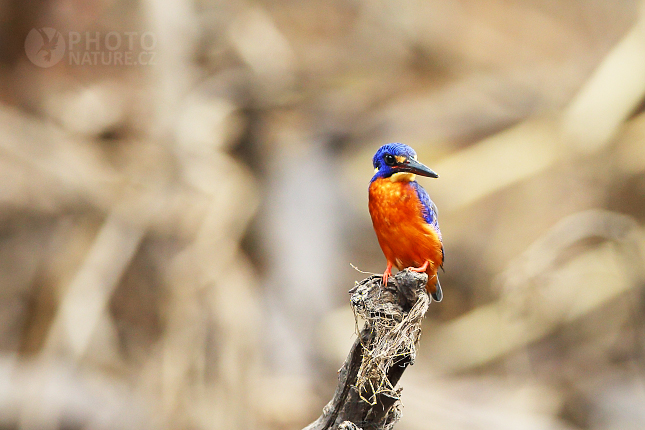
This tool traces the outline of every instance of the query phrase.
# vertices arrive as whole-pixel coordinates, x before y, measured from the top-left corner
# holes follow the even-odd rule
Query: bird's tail
[[[437,302],[441,302],[443,297],[442,289],[439,280],[438,276],[437,275],[436,280],[435,287],[436,291],[431,293],[432,298]]]

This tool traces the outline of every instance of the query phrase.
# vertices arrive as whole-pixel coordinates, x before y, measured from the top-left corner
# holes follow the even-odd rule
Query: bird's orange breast
[[[427,272],[430,277],[436,275],[437,270],[443,263],[443,257],[441,240],[432,226],[427,223],[423,217],[421,205],[416,190],[406,181],[394,182],[387,178],[378,178],[371,183],[369,189],[369,210],[378,240],[387,260],[400,270],[407,267],[420,267],[428,260],[429,264]]]

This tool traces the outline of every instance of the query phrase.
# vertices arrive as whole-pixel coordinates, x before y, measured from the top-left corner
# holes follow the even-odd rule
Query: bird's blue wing
[[[438,221],[438,211],[436,206],[427,193],[424,188],[415,181],[409,183],[414,187],[421,204],[422,208],[422,215],[424,219],[428,224],[432,226],[437,233],[441,240],[441,234]]]
[[[424,219],[436,232],[440,241],[442,241],[442,237],[438,221],[438,209],[423,187],[419,185],[415,180],[409,183],[414,187],[422,207],[422,215]],[[443,267],[443,263],[445,260],[445,253],[442,243],[442,260],[441,267]],[[440,301],[441,299],[436,300]],[[439,284],[438,288],[440,288]]]

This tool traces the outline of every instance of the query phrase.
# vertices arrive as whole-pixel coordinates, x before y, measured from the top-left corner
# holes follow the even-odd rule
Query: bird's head
[[[393,182],[402,181],[408,182],[414,180],[416,175],[437,178],[440,176],[426,166],[418,162],[416,153],[410,146],[400,143],[389,143],[380,147],[373,158],[373,163],[375,171],[372,181],[381,178],[390,178]]]

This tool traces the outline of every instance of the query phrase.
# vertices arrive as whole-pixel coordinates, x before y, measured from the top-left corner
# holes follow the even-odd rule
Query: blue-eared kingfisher
[[[369,186],[369,210],[378,241],[387,261],[387,267],[383,275],[383,285],[386,286],[393,266],[401,270],[405,268],[419,272],[426,272],[428,276],[427,290],[437,302],[442,300],[442,292],[437,273],[444,263],[444,252],[441,234],[437,218],[437,209],[427,193],[416,181],[416,175],[438,178],[438,174],[418,161],[416,153],[410,146],[400,143],[390,143],[380,147],[373,158],[374,173]]]

